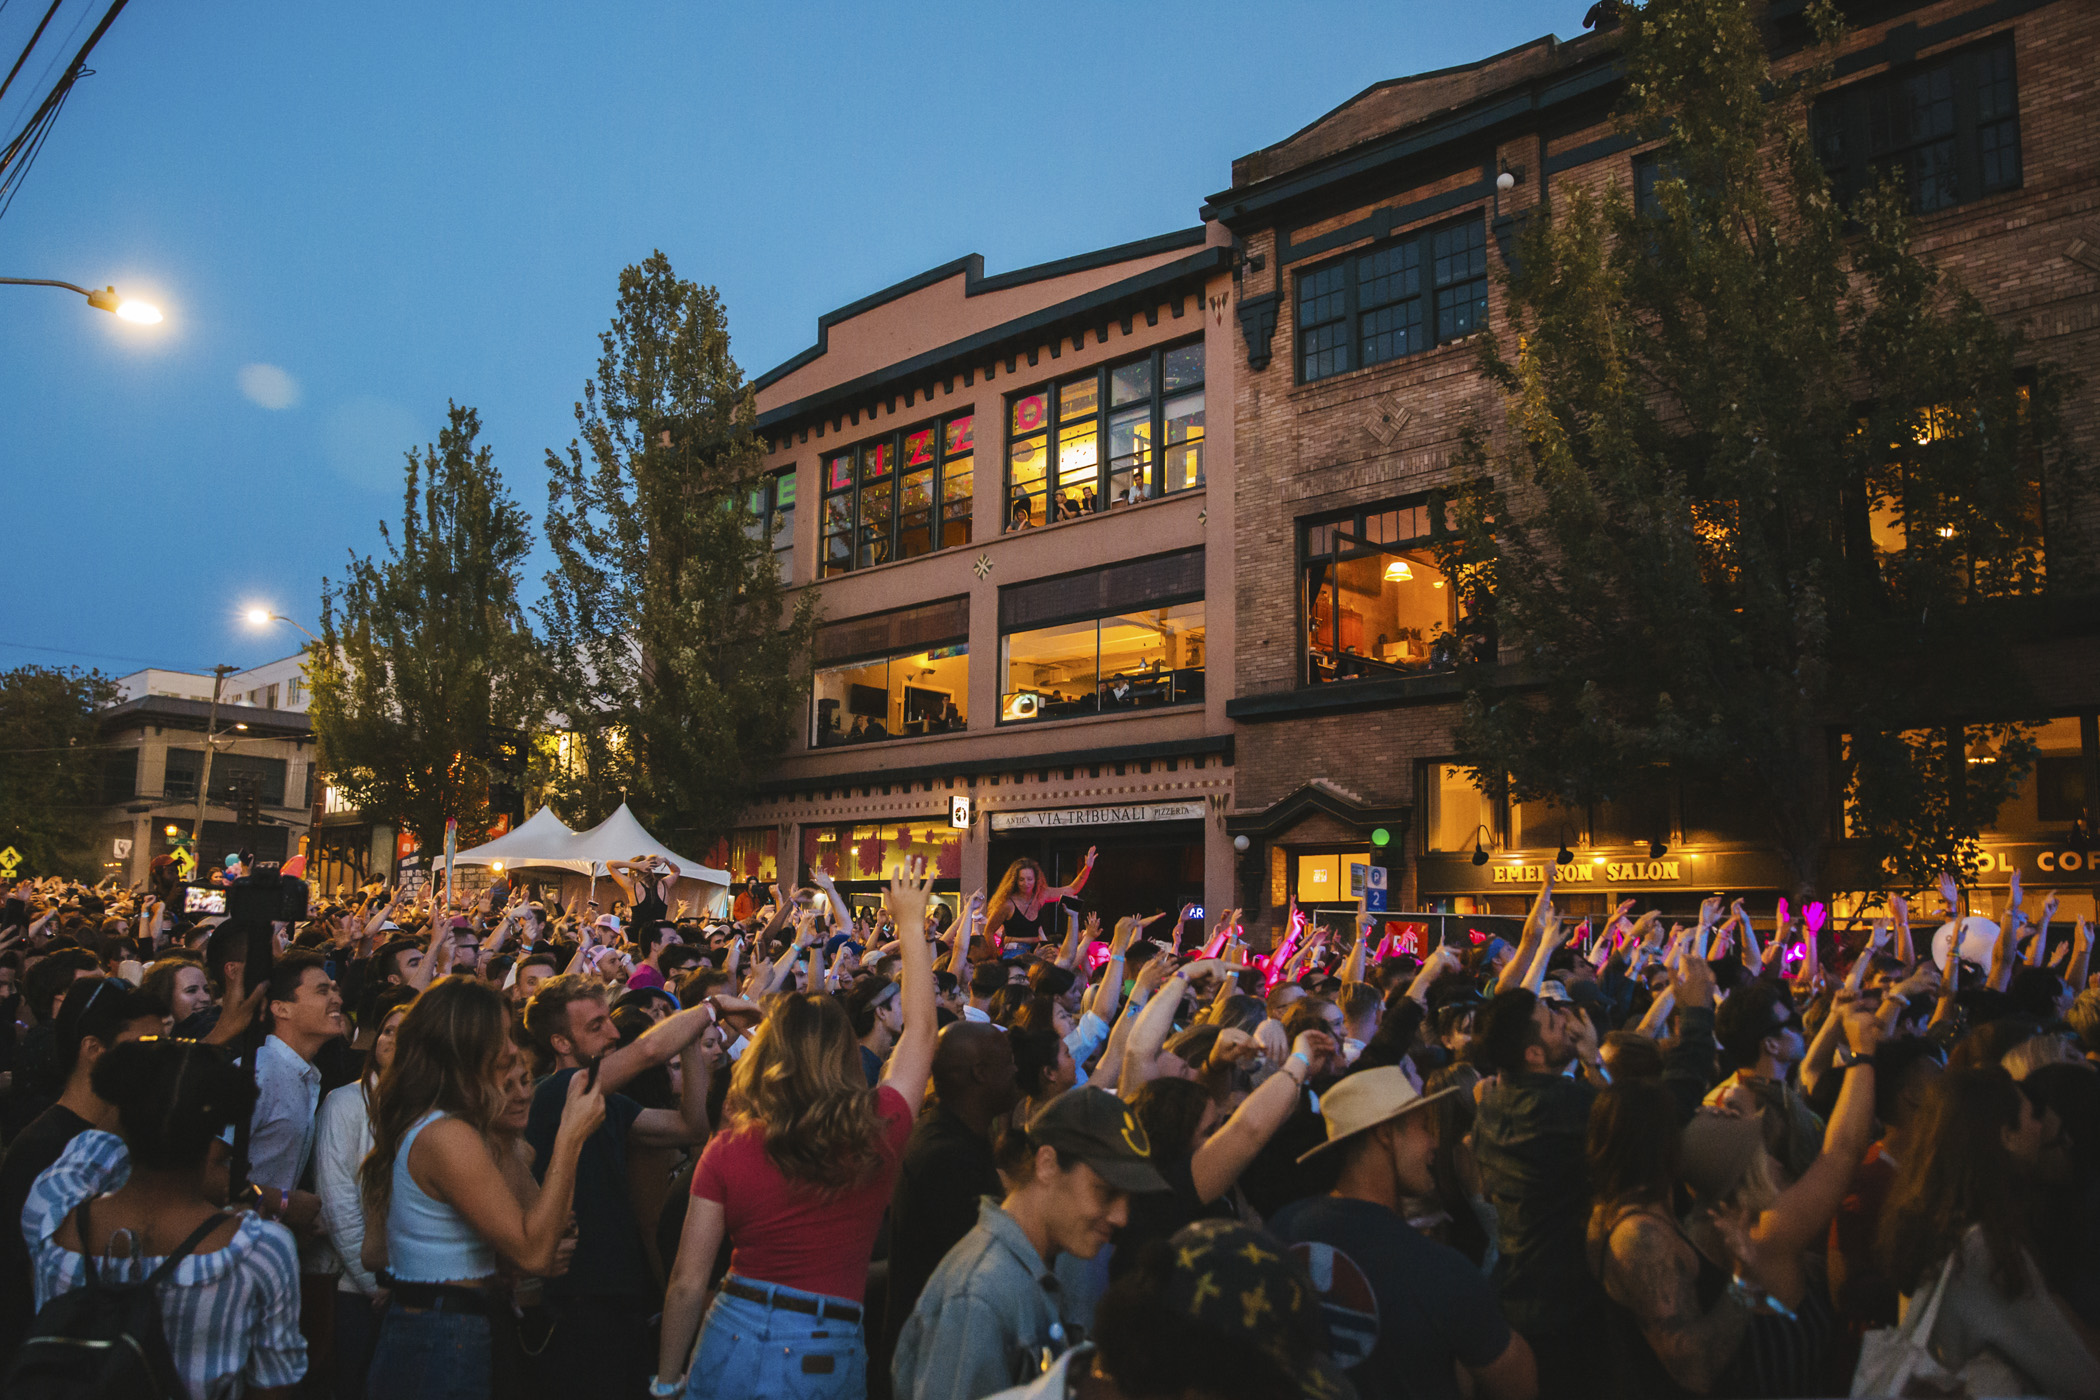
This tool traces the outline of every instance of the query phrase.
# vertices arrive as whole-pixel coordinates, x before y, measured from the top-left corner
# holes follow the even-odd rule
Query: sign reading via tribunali
[[[990,828],[995,831],[1134,823],[1151,823],[1184,820],[1201,820],[1205,813],[1205,805],[1200,801],[1190,802],[991,813]]]
[[[1564,886],[1575,883],[1673,881],[1682,879],[1680,862],[1672,860],[1613,863],[1576,862],[1555,867],[1557,883]],[[1534,885],[1543,882],[1546,867],[1542,865],[1498,865],[1493,868],[1493,883]]]

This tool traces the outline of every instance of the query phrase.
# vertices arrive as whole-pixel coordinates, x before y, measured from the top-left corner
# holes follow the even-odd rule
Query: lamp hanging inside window
[[[1413,577],[1411,567],[1405,559],[1395,558],[1386,567],[1383,577],[1386,582],[1401,582],[1410,581]]]

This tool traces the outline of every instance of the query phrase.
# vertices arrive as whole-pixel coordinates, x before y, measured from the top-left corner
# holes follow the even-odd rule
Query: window
[[[306,698],[305,689],[302,678],[294,677],[286,682],[285,695],[285,707],[296,709],[302,707]]]
[[[1861,491],[1848,502],[1848,547],[1872,562],[1886,584],[1900,587],[1910,562],[1913,535],[1931,550],[1920,558],[1928,574],[1951,559],[1971,599],[2038,594],[2047,583],[2047,529],[2046,494],[2040,456],[2029,439],[2021,460],[2028,474],[2009,513],[2001,502],[1992,508],[2019,527],[2019,547],[1995,559],[1976,560],[1964,546],[1960,521],[1970,502],[1945,495],[1938,499],[1918,485],[1913,472],[1936,453],[1963,449],[1962,438],[1987,436],[2001,421],[1974,404],[1958,407],[1939,405],[1924,407],[1902,437],[1888,443],[1881,469],[1868,472]],[[2023,431],[2029,389],[2023,384],[2017,390],[2015,433]]]
[[[965,413],[891,434],[823,458],[822,576],[826,577],[971,542],[974,414]]]
[[[1476,786],[1466,770],[1449,761],[1431,761],[1425,764],[1420,790],[1424,797],[1425,819],[1423,826],[1424,850],[1430,852],[1470,852],[1477,841],[1482,848],[1492,850],[1499,844],[1500,823],[1496,803]]]
[[[1473,334],[1485,326],[1487,311],[1486,228],[1477,216],[1462,223],[1411,234],[1301,274],[1298,281],[1298,345],[1301,382],[1310,382],[1354,369],[1386,362]]]
[[[959,731],[966,727],[968,699],[967,598],[955,599],[827,625],[817,633],[810,745],[822,747]]]
[[[2034,765],[2024,782],[2005,802],[1987,828],[1990,834],[2005,839],[2048,842],[2066,839],[2071,823],[2085,821],[2084,752],[2080,721],[2072,716],[2048,720],[2038,724],[2029,736],[2038,748]],[[1972,742],[1965,756],[1966,763],[1977,767],[1998,761],[1997,752],[1986,742]]]
[[[736,828],[725,838],[716,841],[707,863],[727,871],[733,881],[757,881],[770,885],[780,880],[778,857],[781,830],[775,826]],[[753,896],[760,904],[768,901],[769,893],[753,890]]]
[[[1184,551],[1001,590],[1001,722],[1025,722],[1200,702],[1204,695],[1203,550]]]
[[[129,801],[137,795],[137,781],[139,752],[138,748],[124,748],[106,752],[103,757],[101,777],[101,801],[108,804]]]
[[[1907,188],[1913,212],[1929,213],[2018,186],[2021,180],[2017,91],[2010,34],[1988,44],[1941,57],[1850,86],[1817,102],[1813,125],[1818,150],[1840,199],[1848,201],[1887,174]]]
[[[1204,434],[1203,345],[1199,342],[1152,352],[1139,359],[1096,369],[1009,399],[1008,530],[1027,528],[1203,486],[1202,445]]]
[[[781,580],[786,581],[792,579],[792,567],[794,532],[793,527],[797,486],[795,471],[791,468],[768,476],[751,492],[749,504],[753,521],[746,530],[754,540],[770,540]]]
[[[1308,684],[1448,671],[1464,659],[1493,657],[1493,640],[1484,620],[1468,615],[1428,546],[1436,506],[1424,499],[1412,504],[1386,504],[1300,522]]]
[[[803,870],[825,870],[848,893],[876,894],[887,883],[894,868],[915,856],[925,859],[928,874],[951,891],[960,876],[962,831],[948,826],[944,815],[916,823],[857,826],[804,826],[800,834]],[[852,889],[854,882],[863,882],[864,888]]]
[[[215,805],[231,805],[236,801],[243,779],[252,779],[262,806],[284,808],[289,776],[287,760],[238,753],[218,753],[212,762],[208,800]],[[204,754],[199,750],[171,748],[166,752],[163,798],[194,800],[201,776]]]

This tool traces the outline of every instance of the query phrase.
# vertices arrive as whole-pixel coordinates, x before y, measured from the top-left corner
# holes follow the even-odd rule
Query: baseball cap
[[[595,926],[609,929],[617,934],[621,929],[620,921],[617,916],[610,914],[602,914],[594,921]]]
[[[1136,1114],[1117,1097],[1096,1087],[1079,1087],[1062,1093],[1029,1119],[1026,1129],[1029,1141],[1039,1147],[1048,1146],[1085,1163],[1113,1188],[1134,1193],[1168,1190],[1168,1185],[1152,1164],[1148,1137]]]
[[[1762,1125],[1756,1117],[1741,1117],[1703,1108],[1685,1125],[1680,1138],[1680,1175],[1700,1201],[1708,1204],[1724,1199],[1736,1188],[1756,1157],[1765,1150]]]
[[[1241,1222],[1213,1219],[1195,1222],[1174,1234],[1168,1242],[1170,1261],[1160,1294],[1162,1303],[1203,1327],[1225,1336],[1244,1339],[1276,1361],[1294,1379],[1304,1400],[1354,1400],[1355,1387],[1329,1354],[1330,1333],[1322,1312],[1322,1296],[1302,1263],[1272,1237]]]
[[[1555,979],[1543,981],[1536,994],[1540,1000],[1558,1003],[1564,1005],[1573,1005],[1573,999],[1562,981]]]

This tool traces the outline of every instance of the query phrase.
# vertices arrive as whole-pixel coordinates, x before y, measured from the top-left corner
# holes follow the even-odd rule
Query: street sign
[[[134,844],[132,838],[113,838],[113,855],[115,859],[122,860],[127,859],[131,856]]]
[[[1371,912],[1387,912],[1387,906],[1388,891],[1384,888],[1372,887],[1366,889],[1363,897],[1365,910]]]
[[[1384,891],[1388,889],[1389,872],[1387,867],[1380,865],[1367,866],[1365,883],[1367,890]]]
[[[10,845],[0,852],[0,878],[13,878],[16,869],[22,858],[17,849]]]
[[[951,828],[968,829],[972,824],[971,798],[963,795],[953,795],[950,800],[949,823]]]
[[[1349,864],[1350,898],[1362,899],[1367,889],[1367,878],[1366,873],[1369,867],[1361,863]]]

